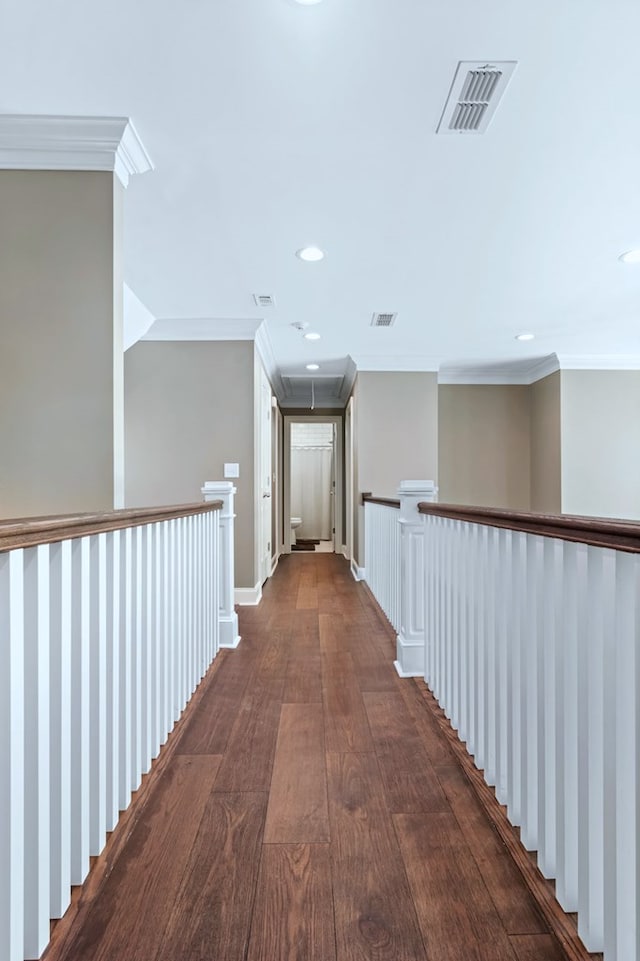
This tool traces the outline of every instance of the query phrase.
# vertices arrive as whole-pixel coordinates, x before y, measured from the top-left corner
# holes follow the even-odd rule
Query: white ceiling
[[[0,40],[0,112],[131,116],[156,170],[131,178],[126,197],[125,260],[127,285],[167,330],[179,333],[181,321],[204,332],[221,318],[231,331],[264,319],[276,364],[284,374],[299,375],[312,359],[328,374],[347,372],[348,355],[363,369],[506,368],[549,355],[627,358],[630,365],[640,357],[640,269],[618,263],[618,254],[640,244],[640,123],[638,110],[640,5],[636,0],[439,0],[330,0],[304,7],[291,0],[111,0],[107,2],[19,0],[6,10]],[[458,60],[517,60],[518,66],[486,134],[476,136],[435,135]],[[294,254],[304,244],[317,244],[328,253],[323,263],[305,265]],[[369,325],[374,311],[399,313],[392,329],[374,329]],[[307,322],[323,339],[311,345],[290,325]],[[274,295],[276,306],[266,310],[255,307],[253,293]],[[514,341],[522,330],[537,334],[531,344]]]

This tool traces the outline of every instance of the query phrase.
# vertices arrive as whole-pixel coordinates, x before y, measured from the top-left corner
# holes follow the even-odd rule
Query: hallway
[[[220,654],[81,891],[77,889],[69,915],[55,926],[46,961],[433,961],[561,961],[563,956],[545,927],[517,871],[482,810],[413,680],[399,680],[393,668],[395,638],[364,586],[353,581],[346,560],[332,554],[297,554],[282,558],[259,606],[239,608],[241,647]]]

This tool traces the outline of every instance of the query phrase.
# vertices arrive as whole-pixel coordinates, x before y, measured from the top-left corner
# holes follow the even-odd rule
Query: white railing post
[[[234,604],[234,496],[237,489],[230,481],[206,481],[201,491],[206,502],[221,500],[223,504],[220,515],[219,597],[219,647],[224,648],[236,648],[241,640],[238,631],[238,619]]]
[[[423,516],[418,513],[418,504],[423,501],[432,502],[436,500],[437,490],[432,480],[407,480],[401,482],[397,493],[400,499],[401,583],[401,625],[397,640],[397,658],[394,665],[400,677],[423,677],[425,672],[425,627],[424,538],[425,524]]]

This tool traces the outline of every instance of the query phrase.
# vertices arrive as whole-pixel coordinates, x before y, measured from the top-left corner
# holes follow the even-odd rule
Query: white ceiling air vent
[[[389,327],[394,324],[398,313],[374,313],[371,322],[371,326],[376,327]]]
[[[264,295],[254,294],[253,297],[256,306],[264,308],[273,307],[275,306],[275,299],[270,295]]]
[[[436,132],[442,134],[479,134],[485,131],[496,109],[517,64],[517,60],[502,62],[459,62],[445,107]]]

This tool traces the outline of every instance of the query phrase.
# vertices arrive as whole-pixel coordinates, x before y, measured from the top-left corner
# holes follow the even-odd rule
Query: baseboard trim
[[[280,552],[278,552],[278,553],[273,560],[271,569],[270,576],[273,576],[278,565],[280,556]]]
[[[355,562],[351,561],[351,571],[352,575],[356,581],[366,580],[366,573],[365,568],[359,567]]]
[[[392,663],[399,677],[404,678],[418,678],[422,677],[422,673],[418,672],[405,671],[397,659]]]
[[[252,588],[235,588],[234,593],[234,603],[241,606],[255,606],[260,603],[262,596],[262,586],[260,582]]]

